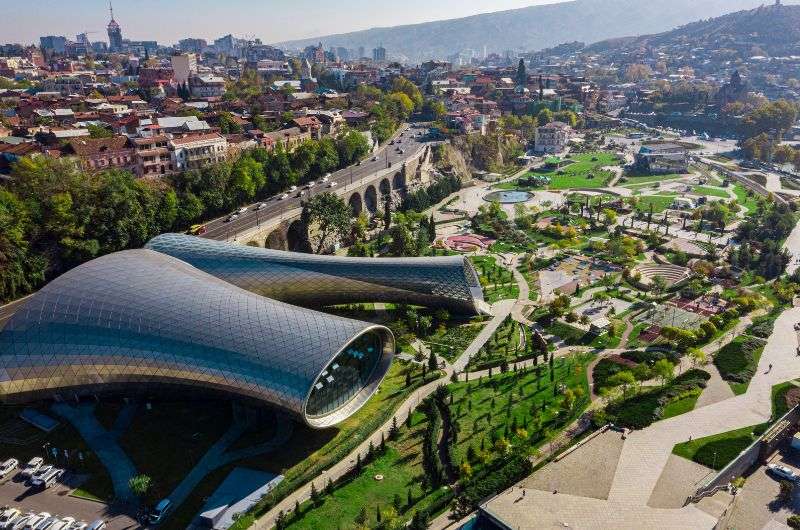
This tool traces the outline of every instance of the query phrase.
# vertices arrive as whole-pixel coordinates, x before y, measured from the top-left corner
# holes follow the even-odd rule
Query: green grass
[[[392,365],[379,390],[357,413],[335,427],[330,429],[318,430],[296,426],[293,435],[285,445],[270,454],[268,458],[260,457],[240,462],[244,466],[284,475],[284,480],[265,501],[272,501],[276,498],[281,498],[301,485],[314,478],[319,476],[321,472],[344,458],[359,444],[383,424],[392,418],[394,412],[413,390],[423,383],[418,367],[395,361]],[[412,387],[407,387],[404,381],[408,372],[413,375]],[[427,381],[431,381],[436,377],[429,374]],[[260,506],[257,513],[264,513]]]
[[[527,425],[528,436],[522,437],[510,435],[515,446],[539,447],[547,443],[584,410],[588,403],[588,382],[584,371],[592,356],[584,355],[570,360],[558,359],[555,366],[555,382],[551,383],[546,366],[540,367],[540,374],[533,370],[517,373],[511,372],[478,381],[463,382],[447,385],[452,394],[452,402],[448,406],[452,418],[458,425],[458,441],[451,446],[452,460],[456,463],[466,461],[469,448],[484,456],[472,461],[473,477],[479,479],[507,457],[493,450],[491,436],[503,437],[507,428],[515,419],[518,426]],[[329,528],[351,528],[362,507],[366,507],[368,528],[380,528],[376,518],[376,508],[389,508],[396,494],[401,500],[400,521],[407,521],[416,510],[429,509],[433,512],[441,511],[452,496],[452,490],[444,488],[424,491],[421,486],[425,475],[422,467],[421,444],[427,421],[423,414],[414,412],[410,429],[401,423],[397,441],[387,441],[387,449],[364,468],[362,473],[338,485],[333,494],[325,497],[321,506],[315,507],[309,502],[301,504],[301,517],[289,516],[287,529],[295,530]],[[580,393],[572,410],[566,411],[561,407],[564,397],[560,393],[554,397],[553,385],[563,385]],[[405,505],[409,491],[413,496],[412,506]],[[382,482],[373,478],[379,474],[384,476]],[[324,484],[321,478],[317,487],[321,490]]]
[[[723,468],[740,454],[744,450],[756,440],[757,435],[752,434],[763,432],[763,425],[761,426],[751,426],[682,443],[675,446],[672,453],[718,471]]]
[[[694,186],[692,189],[692,193],[694,194],[706,196],[717,197],[727,199],[731,198],[730,197],[726,190],[714,188],[706,186]]]
[[[701,393],[701,390],[696,390],[681,398],[670,402],[666,405],[664,407],[662,415],[662,419],[666,419],[689,412],[693,410]]]
[[[614,155],[600,152],[575,155],[571,158],[574,162],[556,170],[536,170],[529,172],[526,176],[540,175],[549,177],[551,182],[547,189],[557,190],[579,188],[591,189],[605,187],[613,176],[612,172],[600,170],[600,167],[619,166],[619,159]],[[590,173],[595,178],[589,178]],[[592,161],[593,157],[598,160]]]
[[[638,209],[644,212],[649,212],[652,204],[653,213],[662,213],[672,205],[674,201],[675,194],[659,194],[655,195],[647,195],[639,196],[638,199],[637,209]]]
[[[755,374],[761,355],[766,344],[765,340],[759,338],[743,335],[736,338],[717,352],[714,357],[714,363],[718,368],[723,379],[727,381],[737,396],[746,392],[750,381]]]
[[[445,329],[443,333],[437,332],[424,340],[435,354],[445,358],[451,362],[461,355],[482,330],[485,324],[481,322],[449,327]]]
[[[678,179],[686,177],[688,175],[672,174],[668,174],[666,175],[644,175],[640,176],[628,175],[624,176],[627,180],[622,186],[622,187],[634,189],[658,182],[672,181]]]
[[[747,189],[739,183],[733,184],[733,191],[737,198],[737,202],[749,213],[755,212],[758,206],[758,202],[755,195],[750,196]]]

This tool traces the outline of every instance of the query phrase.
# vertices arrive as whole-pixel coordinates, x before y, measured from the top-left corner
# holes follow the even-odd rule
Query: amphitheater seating
[[[681,266],[669,264],[659,264],[651,263],[637,266],[634,270],[641,274],[640,283],[645,286],[649,286],[652,282],[653,278],[657,276],[663,277],[666,282],[667,287],[671,287],[689,279],[692,274],[690,269]]]

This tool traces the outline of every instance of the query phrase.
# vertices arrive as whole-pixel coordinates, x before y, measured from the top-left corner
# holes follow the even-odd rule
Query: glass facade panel
[[[342,407],[358,394],[368,383],[383,353],[383,347],[381,337],[376,332],[369,332],[359,337],[354,341],[346,346],[343,350],[323,371],[314,383],[306,409],[306,414],[311,417],[319,417],[330,413]]]

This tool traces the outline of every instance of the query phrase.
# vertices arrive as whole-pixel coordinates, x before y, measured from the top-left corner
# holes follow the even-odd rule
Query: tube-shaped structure
[[[164,234],[151,240],[145,247],[178,258],[214,276],[252,292],[287,303],[310,307],[355,303],[383,302],[408,304],[447,309],[459,313],[477,314],[484,297],[476,273],[468,259],[462,256],[410,258],[361,258],[315,255],[258,248],[210,240],[182,234]]]
[[[26,300],[0,331],[0,398],[13,401],[107,391],[127,392],[162,385],[184,385],[218,390],[268,403],[294,414],[314,428],[332,426],[352,414],[369,399],[389,369],[395,347],[390,329],[301,308],[254,294],[217,278],[175,258],[149,250],[130,250],[101,257],[69,271]]]

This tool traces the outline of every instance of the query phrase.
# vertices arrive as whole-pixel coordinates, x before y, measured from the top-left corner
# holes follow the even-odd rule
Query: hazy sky
[[[229,33],[239,36],[255,36],[267,43],[344,32],[379,26],[388,26],[452,18],[481,13],[556,2],[564,0],[348,0],[115,0],[114,5],[115,18],[122,27],[124,37],[135,40],[152,39],[168,44],[188,36],[211,39]],[[109,18],[107,0],[21,0],[0,3],[0,42],[37,42],[41,35],[63,35],[74,40],[76,34],[85,31],[98,31],[90,39],[107,41],[105,28]]]

